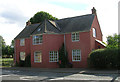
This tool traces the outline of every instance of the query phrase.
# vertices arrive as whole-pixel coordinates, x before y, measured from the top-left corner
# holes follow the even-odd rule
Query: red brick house
[[[32,67],[47,68],[57,68],[60,66],[56,63],[59,61],[58,58],[59,57],[58,52],[59,49],[62,45],[64,42],[67,51],[68,53],[68,58],[70,63],[72,63],[73,67],[76,68],[86,68],[87,66],[87,58],[90,52],[95,49],[100,48],[104,48],[105,46],[106,45],[102,44],[102,34],[99,23],[97,18],[96,11],[93,7],[92,12],[92,14],[89,14],[81,16],[67,18],[54,21],[48,20],[43,21],[43,22],[36,24],[32,24],[29,22],[27,22],[26,27],[16,36],[15,41],[15,49],[14,62],[22,60],[24,61],[26,56],[30,54],[31,56],[31,65]]]

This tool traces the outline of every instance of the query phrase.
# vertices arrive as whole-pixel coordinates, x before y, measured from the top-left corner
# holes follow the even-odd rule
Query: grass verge
[[[0,58],[0,67],[11,67],[13,63],[13,58]]]

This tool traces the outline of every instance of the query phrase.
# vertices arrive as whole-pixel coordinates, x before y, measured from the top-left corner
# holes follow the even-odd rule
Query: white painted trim
[[[92,28],[93,36],[95,39],[97,36],[96,29],[94,27]],[[94,33],[95,33],[95,34],[94,35]]]
[[[49,62],[58,62],[59,61],[58,52],[57,50],[57,61],[50,61],[50,50],[49,52]]]
[[[32,45],[41,45],[43,42],[43,35],[41,34],[39,35],[42,35],[42,43],[34,44],[34,40],[33,42],[34,38],[33,37],[36,36],[40,36],[38,35],[33,35],[32,37]]]
[[[72,52],[72,61],[75,62],[80,62],[81,60],[81,50],[79,49],[73,49]],[[80,60],[73,60],[73,50],[80,50]]]
[[[21,52],[22,54],[23,52],[26,59],[26,54],[25,51],[21,51],[20,54],[20,61],[21,59]],[[23,60],[21,61],[25,61],[25,59]]]
[[[42,52],[40,51],[34,51],[34,63],[42,63],[42,59],[41,62],[39,62],[35,61],[35,52],[40,52],[41,54],[41,58],[42,56]]]
[[[25,46],[25,40],[26,39],[22,38],[20,40],[20,46]],[[24,45],[21,44],[21,40],[24,40]]]
[[[80,40],[80,33],[78,32],[72,32],[71,34],[71,38],[72,42],[77,42],[81,41]],[[75,33],[75,37],[76,37],[76,33],[79,33],[79,40],[75,40],[73,41],[72,36],[73,33]]]

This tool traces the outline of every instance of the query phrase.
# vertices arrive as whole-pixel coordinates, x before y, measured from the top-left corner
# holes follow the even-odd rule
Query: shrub
[[[88,58],[88,63],[89,65],[88,66],[96,68],[118,68],[120,65],[119,61],[120,62],[119,58],[118,49],[116,48],[114,49],[101,49],[95,50],[92,52],[90,54]]]
[[[25,59],[25,61],[20,60],[18,64],[17,60],[15,66],[18,67],[31,67],[31,56],[32,55],[28,54]]]
[[[19,67],[19,64],[16,60],[15,67]]]
[[[25,59],[25,67],[31,67],[31,55],[27,55]]]
[[[22,67],[26,66],[25,65],[25,61],[20,60],[19,62],[19,66]]]
[[[72,67],[72,64],[69,63],[68,58],[68,54],[66,50],[63,48],[65,48],[64,45],[64,43],[61,48],[59,50],[59,67],[62,68],[68,67]],[[66,53],[66,54],[65,55],[65,53]]]

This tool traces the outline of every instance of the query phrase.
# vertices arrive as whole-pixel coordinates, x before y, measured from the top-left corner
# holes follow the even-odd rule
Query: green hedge
[[[88,58],[88,64],[90,65],[87,65],[93,68],[120,68],[120,56],[119,52],[120,54],[120,49],[97,49],[99,50],[95,50],[91,52]]]

